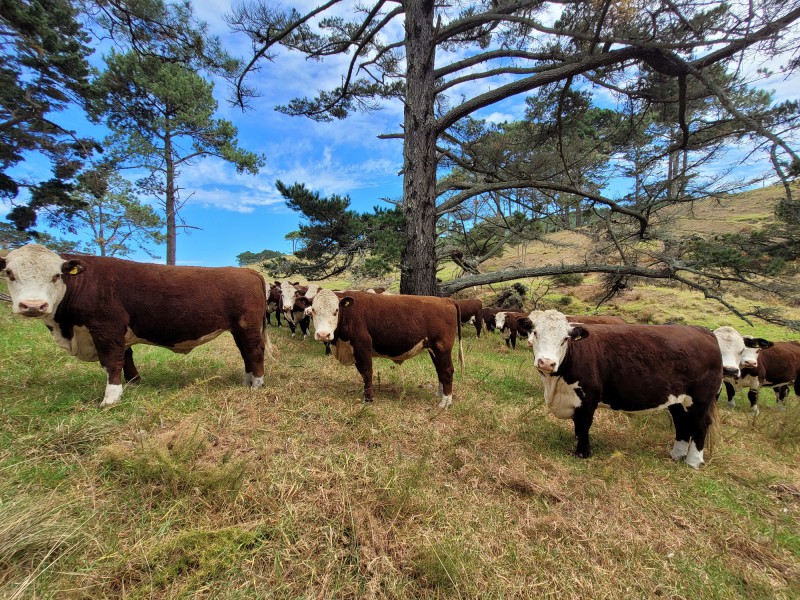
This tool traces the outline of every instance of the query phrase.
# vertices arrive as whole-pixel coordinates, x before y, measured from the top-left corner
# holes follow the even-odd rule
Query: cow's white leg
[[[684,441],[676,440],[670,453],[673,460],[678,461],[682,460],[687,456],[689,449],[689,441]]]
[[[452,395],[448,395],[446,396],[442,396],[442,398],[438,406],[443,409],[450,407],[452,404]]]
[[[758,406],[759,405],[755,404],[751,406],[751,413],[754,415],[758,415],[760,411]]]
[[[688,465],[696,469],[702,464],[704,463],[703,456],[703,450],[698,450],[695,444],[692,440],[689,445],[688,452],[686,456],[685,461]]]
[[[734,399],[732,399],[728,401],[728,405],[730,408],[734,408],[736,407],[736,403]]]
[[[244,385],[249,388],[256,389],[263,387],[264,383],[264,376],[258,377],[254,376],[251,372],[246,372],[244,378]]]
[[[119,402],[123,391],[123,384],[107,384],[105,391],[104,397],[100,405],[101,408],[111,406]]]

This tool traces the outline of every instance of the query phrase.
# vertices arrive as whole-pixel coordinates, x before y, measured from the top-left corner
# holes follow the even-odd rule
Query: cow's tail
[[[706,433],[706,438],[704,447],[708,449],[709,453],[713,453],[715,445],[721,440],[721,426],[718,409],[718,403],[716,398],[710,403],[707,415],[709,423]]]
[[[464,365],[463,350],[462,339],[461,316],[461,312],[460,305],[454,301],[454,304],[456,308],[456,317],[458,340],[458,360],[460,368],[460,372],[463,377],[464,371]]]

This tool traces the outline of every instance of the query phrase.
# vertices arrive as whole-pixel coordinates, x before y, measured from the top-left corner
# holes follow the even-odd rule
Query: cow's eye
[[[6,270],[6,275],[9,281],[14,281],[15,279],[13,275],[13,272],[9,269]]]
[[[337,308],[334,312],[334,316],[337,316],[338,314],[338,310]]]
[[[54,283],[58,281],[61,277],[61,274],[57,274],[53,276],[52,281]]]
[[[567,343],[569,339],[569,336],[568,336],[563,339],[562,344],[563,345]]]

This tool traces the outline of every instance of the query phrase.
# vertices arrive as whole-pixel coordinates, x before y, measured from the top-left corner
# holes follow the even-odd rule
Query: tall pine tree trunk
[[[176,265],[176,207],[175,171],[174,159],[172,153],[171,135],[168,132],[165,138],[165,145],[164,150],[166,170],[165,209],[166,233],[166,265]]]
[[[406,48],[407,70],[405,116],[403,201],[403,212],[406,222],[406,244],[401,257],[401,271],[400,292],[404,294],[433,295],[437,294],[435,249],[436,235],[436,144],[437,136],[434,111],[434,57],[435,51],[434,28],[434,4],[432,0],[409,0],[406,4]]]

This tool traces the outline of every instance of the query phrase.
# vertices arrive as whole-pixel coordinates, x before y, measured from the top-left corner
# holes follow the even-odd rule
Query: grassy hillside
[[[0,598],[593,598],[800,598],[800,401],[792,395],[785,411],[776,408],[772,391],[761,392],[761,414],[753,417],[741,392],[736,410],[718,403],[719,433],[699,472],[668,459],[674,436],[668,412],[631,416],[599,410],[591,431],[594,457],[583,461],[573,458],[572,422],[555,419],[544,407],[541,386],[524,343],[510,352],[496,333],[477,338],[472,327],[464,328],[465,372],[456,374],[452,409],[436,409],[436,377],[431,361],[422,355],[398,367],[388,360],[375,360],[375,403],[362,404],[362,381],[354,367],[339,366],[318,343],[291,338],[287,328],[269,328],[278,355],[267,366],[267,388],[255,392],[241,387],[242,362],[228,333],[184,357],[154,347],[134,347],[143,383],[126,388],[121,405],[99,411],[106,375],[96,363],[80,363],[57,348],[41,323],[11,317],[9,304],[0,302]],[[791,332],[763,323],[749,328],[718,305],[678,286],[638,285],[601,309],[634,321],[727,324],[777,340],[795,337]],[[712,204],[698,204],[683,227],[757,226],[771,215],[769,198],[714,210]],[[497,268],[530,260],[562,260],[567,252],[581,253],[582,235],[566,231],[555,236],[556,246],[512,249],[497,261]],[[588,277],[580,286],[551,286],[542,302],[572,313],[593,311],[597,282]],[[490,299],[502,285],[469,292]]]

